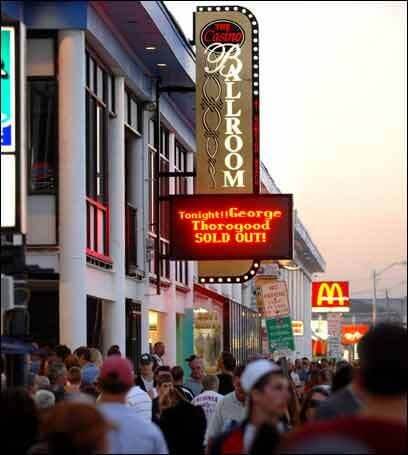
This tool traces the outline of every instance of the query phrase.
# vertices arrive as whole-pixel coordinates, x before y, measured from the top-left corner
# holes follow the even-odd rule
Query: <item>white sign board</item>
[[[296,321],[292,320],[292,325],[293,335],[296,336],[304,336],[304,325],[303,321]]]
[[[328,325],[327,320],[312,320],[311,322],[312,334],[321,339],[326,340],[328,339]]]
[[[11,228],[15,226],[16,220],[15,216],[16,200],[16,179],[15,181],[16,173],[15,169],[16,167],[15,156],[11,154],[1,154],[1,228]]]
[[[288,294],[287,290],[286,281],[281,281],[275,280],[261,285],[260,289],[262,301],[262,316],[266,319],[276,318],[277,317],[288,316],[290,311],[289,308]]]
[[[327,316],[328,334],[329,336],[340,337],[341,333],[342,319],[342,314],[338,313],[329,313]]]
[[[333,358],[340,359],[342,355],[342,347],[340,341],[340,337],[330,337],[329,335],[328,342],[328,351],[329,357]]]

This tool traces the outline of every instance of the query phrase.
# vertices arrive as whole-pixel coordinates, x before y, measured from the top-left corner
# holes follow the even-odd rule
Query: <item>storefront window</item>
[[[210,309],[202,307],[194,308],[194,346],[195,354],[203,358],[205,369],[207,373],[215,373],[217,370],[217,361],[220,355],[222,347],[222,320],[221,313],[215,309]]]
[[[30,159],[29,174],[29,191],[32,193],[48,193],[56,191],[58,145],[57,128],[57,85],[55,79],[39,79],[37,78],[28,80],[29,100],[29,110],[30,114],[29,119],[29,152]]]

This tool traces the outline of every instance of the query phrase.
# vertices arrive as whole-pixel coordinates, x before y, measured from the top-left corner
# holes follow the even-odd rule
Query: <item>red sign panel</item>
[[[342,326],[342,337],[341,341],[343,345],[349,345],[358,343],[361,339],[369,330],[369,326],[365,324],[348,324]]]
[[[350,306],[349,291],[349,283],[345,281],[325,281],[321,282],[312,282],[312,311],[340,311],[345,312],[349,311]]]
[[[260,260],[273,259],[292,259],[293,249],[292,195],[274,194],[257,195],[247,194],[236,195],[232,194],[214,195],[170,196],[170,250],[169,255],[171,259],[182,260],[213,260],[246,259]]]

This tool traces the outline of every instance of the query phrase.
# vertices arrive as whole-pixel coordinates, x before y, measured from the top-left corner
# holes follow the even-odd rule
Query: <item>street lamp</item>
[[[407,265],[407,261],[403,261],[401,262],[395,262],[391,264],[379,271],[373,270],[372,274],[373,284],[373,288],[372,309],[372,322],[373,326],[375,325],[376,321],[376,285],[380,275],[395,266],[402,266]]]

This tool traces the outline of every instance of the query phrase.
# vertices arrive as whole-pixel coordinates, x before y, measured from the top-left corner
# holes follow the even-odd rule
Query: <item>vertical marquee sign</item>
[[[16,58],[16,32],[14,26],[1,26],[1,228],[10,229],[16,228],[17,223],[16,210],[16,183],[17,159],[16,154],[17,150],[16,143]]]
[[[259,146],[259,48],[258,25],[256,18],[248,9],[236,6],[197,7],[194,24],[196,52],[196,128],[197,164],[196,193],[201,194],[258,194],[260,185]],[[198,265],[199,277],[235,277],[244,275],[253,267],[253,261],[200,261]]]

